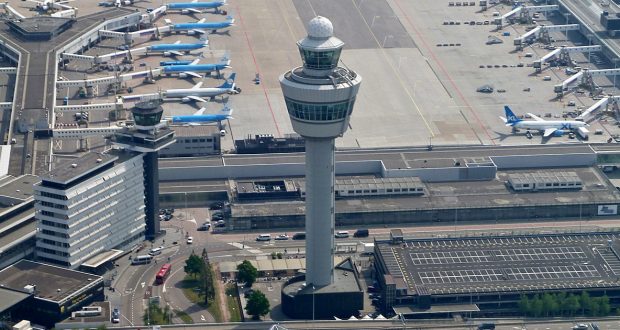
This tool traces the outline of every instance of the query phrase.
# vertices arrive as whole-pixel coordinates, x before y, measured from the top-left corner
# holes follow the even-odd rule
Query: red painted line
[[[237,4],[235,4],[235,9],[240,22],[243,29],[244,33],[250,52],[252,56],[256,71],[260,76],[262,76],[254,53],[252,44],[251,43],[246,29],[244,23],[241,13]],[[282,136],[279,127],[275,118],[275,115],[266,90],[264,84],[261,84],[271,115],[273,121],[279,138]]]
[[[462,101],[474,116],[476,120],[480,126],[486,134],[489,139],[494,145],[496,144],[478,116],[471,106],[467,101],[464,96],[456,85],[454,81],[442,64],[436,56],[420,32],[412,22],[407,14],[400,5],[400,1],[394,0],[394,2],[399,9],[402,13],[409,24],[413,29],[424,45],[426,49],[433,59],[437,64],[442,72],[448,79],[453,88],[454,88]]]

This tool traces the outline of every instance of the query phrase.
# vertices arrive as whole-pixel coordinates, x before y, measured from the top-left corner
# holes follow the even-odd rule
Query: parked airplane
[[[190,64],[194,61],[186,60],[179,60],[175,61],[162,61],[160,62],[160,66],[164,66],[179,65],[185,65]]]
[[[203,107],[196,112],[192,115],[176,116],[171,117],[172,123],[175,124],[181,124],[198,125],[206,123],[220,122],[226,120],[230,119],[234,119],[232,116],[233,110],[226,104],[224,108],[217,114],[203,114],[207,107]]]
[[[208,29],[214,33],[219,29],[224,29],[233,26],[235,21],[232,16],[227,16],[226,20],[222,22],[206,22],[204,18],[199,21],[194,23],[182,23],[172,24],[172,21],[168,19],[164,19],[166,23],[171,25],[171,30],[178,32],[187,31],[187,35],[200,34],[206,34]]]
[[[195,78],[200,78],[204,77],[198,73],[210,73],[214,71],[217,72],[217,76],[221,78],[221,70],[228,68],[230,68],[230,60],[227,54],[223,57],[222,57],[219,63],[209,64],[198,64],[200,58],[195,60],[189,64],[185,65],[176,65],[164,66],[161,71],[166,74],[178,74],[180,78],[186,78],[190,77]]]
[[[169,56],[173,55],[178,56],[184,55],[179,51],[185,51],[187,54],[191,50],[199,49],[208,46],[208,41],[206,38],[203,43],[183,44],[178,41],[173,44],[157,44],[146,47],[147,52],[162,52],[164,56]]]
[[[232,73],[226,81],[225,83],[217,87],[209,88],[201,88],[203,82],[200,82],[191,88],[187,89],[170,89],[165,91],[163,96],[167,98],[180,98],[182,102],[208,102],[202,97],[208,97],[212,99],[217,96],[229,93],[237,93],[237,89],[235,87],[235,81],[236,73]]]
[[[214,1],[210,2],[197,2],[197,0],[193,0],[192,2],[186,3],[188,2],[182,3],[173,3],[167,4],[167,8],[173,10],[180,9],[182,14],[198,13],[202,13],[201,9],[215,9],[215,13],[219,13],[219,7],[226,5],[227,0]]]
[[[37,10],[45,12],[55,9],[73,9],[73,7],[66,4],[67,3],[75,0],[64,0],[60,1],[50,0],[45,0],[41,1],[35,0],[27,0],[29,1],[37,4],[36,7]]]
[[[529,113],[527,114],[535,120],[524,120],[517,117],[508,106],[504,106],[506,118],[500,116],[506,125],[514,128],[512,129],[530,129],[537,130],[543,133],[543,137],[557,136],[561,136],[565,130],[572,130],[581,127],[589,126],[588,124],[582,121],[556,121],[558,120],[548,121],[543,119],[533,114]]]

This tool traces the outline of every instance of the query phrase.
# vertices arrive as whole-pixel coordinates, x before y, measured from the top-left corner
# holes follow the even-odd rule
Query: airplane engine
[[[553,135],[555,137],[559,137],[563,136],[564,132],[565,131],[560,130],[556,130]]]
[[[190,11],[186,9],[182,9],[181,12],[182,14],[186,15],[190,13]]]
[[[188,78],[188,75],[185,73],[179,73],[179,77],[182,78]]]
[[[126,5],[131,5],[132,3],[132,1],[128,0],[123,1],[123,4]]]
[[[187,103],[190,102],[190,98],[186,97],[182,97],[184,98],[181,98],[181,100],[183,103]]]
[[[187,33],[187,35],[195,35],[196,33],[196,31],[190,30],[188,30]]]
[[[163,52],[163,54],[166,58],[167,57],[171,56],[171,53],[169,52]]]

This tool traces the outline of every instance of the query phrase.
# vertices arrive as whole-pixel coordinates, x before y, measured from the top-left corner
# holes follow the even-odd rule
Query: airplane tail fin
[[[228,15],[226,19],[226,23],[227,22],[231,24],[234,24],[235,20],[233,17],[234,16]]]
[[[516,116],[508,106],[504,106],[505,113],[506,117],[506,124],[509,125],[513,125],[518,122],[522,121],[521,119]]]
[[[200,40],[202,42],[205,47],[209,46],[209,39],[205,36],[203,37],[201,37]]]
[[[226,103],[224,107],[221,111],[222,114],[228,116],[226,117],[230,117],[232,115],[233,111],[233,109],[229,107],[228,103]]]
[[[231,73],[231,75],[227,78],[225,83],[218,87],[223,88],[233,88],[235,87],[235,83],[236,73]]]

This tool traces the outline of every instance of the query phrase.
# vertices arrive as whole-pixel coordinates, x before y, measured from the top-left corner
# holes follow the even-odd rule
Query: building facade
[[[42,177],[41,183],[35,186],[35,216],[37,220],[36,255],[38,260],[56,264],[75,269],[91,257],[110,249],[127,247],[143,239],[145,229],[143,159],[143,155],[129,152],[115,152],[108,154],[89,153],[57,168]]]
[[[221,153],[220,131],[217,126],[211,125],[201,125],[197,126],[171,126],[170,128],[175,132],[176,142],[164,148],[159,151],[159,157],[189,157],[218,154]]]

